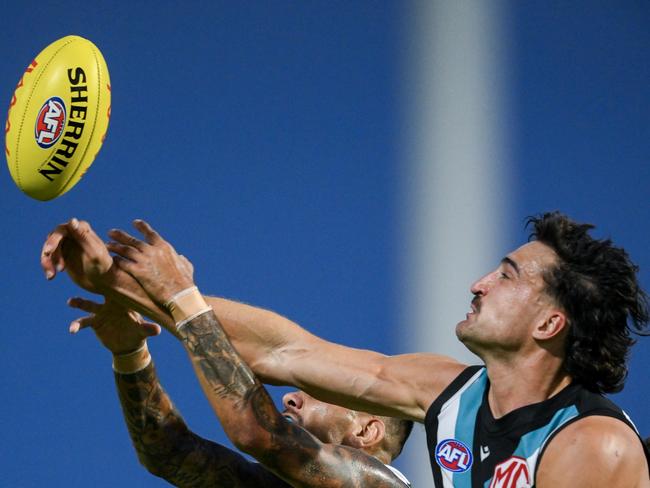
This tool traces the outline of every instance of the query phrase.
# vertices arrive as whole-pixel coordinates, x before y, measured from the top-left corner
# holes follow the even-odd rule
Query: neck
[[[387,452],[382,449],[374,449],[369,447],[365,447],[360,449],[367,454],[378,459],[378,460],[384,464],[390,464],[391,460],[391,456]]]
[[[518,408],[543,401],[553,396],[570,384],[572,379],[562,368],[562,361],[558,358],[539,355],[526,357],[519,356],[513,360],[486,360],[487,373],[490,381],[490,389],[488,393],[488,399],[490,408],[494,417],[499,418]]]

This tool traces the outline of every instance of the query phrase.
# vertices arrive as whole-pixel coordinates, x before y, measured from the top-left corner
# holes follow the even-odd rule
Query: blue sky
[[[0,390],[4,427],[0,458],[3,486],[166,486],[139,466],[121,418],[108,355],[89,332],[71,337],[66,326],[77,314],[65,306],[65,299],[78,293],[65,275],[46,283],[37,262],[42,240],[53,226],[74,216],[89,220],[102,235],[111,227],[129,227],[133,218],[146,218],[195,264],[197,283],[204,292],[230,297],[278,310],[319,335],[341,343],[392,353],[404,352],[399,339],[409,328],[398,321],[400,225],[399,189],[405,170],[398,137],[403,125],[403,70],[408,51],[409,9],[401,2],[132,2],[21,2],[1,7],[0,96],[7,105],[20,74],[38,51],[59,37],[73,33],[92,39],[104,53],[112,77],[112,121],[102,152],[79,185],[63,197],[46,203],[29,199],[14,186],[7,169],[0,181],[2,198],[4,294],[0,335]],[[640,264],[643,285],[650,289],[649,203],[650,161],[650,8],[646,2],[632,1],[606,6],[604,2],[507,2],[512,154],[512,224],[502,231],[523,241],[525,216],[557,207],[578,219],[597,223],[597,235],[613,237]],[[193,430],[208,438],[227,443],[198,386],[181,346],[166,335],[149,342],[163,383]],[[650,339],[644,339],[634,350],[628,386],[617,398],[644,433],[650,434],[646,395]]]

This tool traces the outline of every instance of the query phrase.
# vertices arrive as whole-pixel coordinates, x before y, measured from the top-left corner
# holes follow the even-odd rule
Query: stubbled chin
[[[472,353],[480,357],[481,357],[480,337],[477,337],[478,328],[472,326],[471,320],[466,319],[458,323],[456,327],[456,335],[459,341]]]
[[[470,322],[466,319],[464,319],[457,323],[457,324],[455,328],[456,335],[459,336],[460,333],[468,326],[468,322]]]
[[[465,343],[468,337],[469,329],[471,325],[469,319],[465,319],[461,321],[456,325],[455,332],[457,337],[461,342]]]

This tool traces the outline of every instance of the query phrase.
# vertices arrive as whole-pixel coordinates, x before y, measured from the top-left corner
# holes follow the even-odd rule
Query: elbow
[[[239,450],[258,459],[262,458],[279,445],[284,436],[280,427],[283,419],[274,407],[271,411],[258,412],[257,414],[250,412],[239,417],[237,422],[233,423],[222,424],[228,436],[235,447]]]
[[[244,426],[238,425],[234,432],[229,433],[229,437],[234,446],[239,450],[254,457],[264,452],[269,448],[270,440],[269,434],[257,425],[257,424]]]
[[[152,455],[150,453],[138,451],[137,456],[140,463],[149,473],[153,475],[161,478],[165,478],[166,473],[165,472],[164,465]]]
[[[248,365],[262,383],[279,386],[292,384],[294,380],[293,371],[291,365],[295,365],[295,361],[299,358],[295,348],[285,348],[283,347],[269,352],[262,356],[255,357],[254,359],[247,361]]]
[[[262,419],[257,415],[243,417],[237,425],[226,429],[229,437],[235,447],[239,450],[255,458],[262,463],[270,462],[274,459],[285,456],[288,450],[295,449],[297,445],[301,443],[301,435],[311,436],[302,429],[292,425],[286,420],[274,409],[261,414]]]
[[[159,425],[160,429],[154,432],[143,433],[143,436],[140,441],[134,444],[139,463],[151,474],[167,481],[173,484],[174,471],[177,466],[177,462],[169,462],[173,460],[185,459],[195,449],[197,437],[188,430],[184,423],[178,423],[172,422],[166,425]],[[143,442],[144,436],[151,436],[156,438],[156,442]]]

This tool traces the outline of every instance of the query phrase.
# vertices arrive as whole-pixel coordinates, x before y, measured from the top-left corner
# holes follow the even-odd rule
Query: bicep
[[[287,367],[292,369],[293,383],[319,399],[357,410],[367,411],[375,414],[400,417],[422,422],[430,405],[466,366],[448,357],[422,353],[388,356],[372,351],[356,349],[327,342],[316,338],[305,353],[289,354]]]
[[[430,354],[412,354],[400,356],[388,356],[372,351],[352,348],[326,341],[315,336],[288,319],[274,312],[221,298],[206,297],[231,341],[238,352],[255,373],[263,382],[278,385],[290,385],[304,389],[321,400],[333,402],[353,409],[370,411],[377,414],[398,416],[422,421],[429,405],[465,367],[451,358]]]

